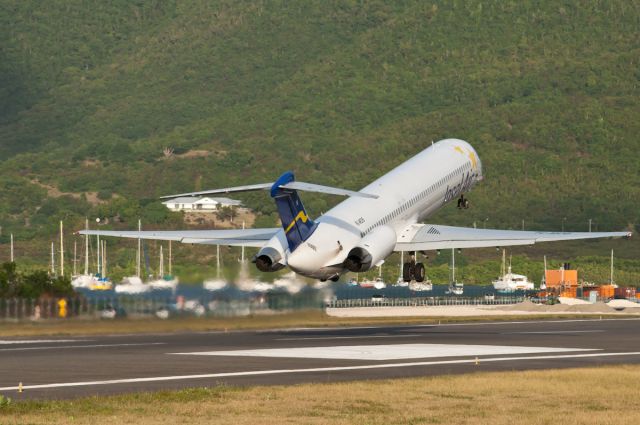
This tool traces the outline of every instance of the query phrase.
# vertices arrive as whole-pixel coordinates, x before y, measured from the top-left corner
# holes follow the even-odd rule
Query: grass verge
[[[28,401],[8,404],[0,408],[0,422],[10,424],[87,424],[134,423],[139,424],[176,423],[231,423],[235,425],[263,423],[294,424],[378,424],[399,423],[410,424],[437,423],[510,425],[517,424],[640,424],[640,412],[635,408],[637,383],[640,379],[640,368],[634,365],[557,370],[502,372],[392,380],[298,385],[293,386],[219,387],[101,397],[94,397],[65,401]]]
[[[71,335],[89,335],[112,334],[187,332],[192,331],[211,331],[254,330],[299,327],[327,327],[381,325],[406,325],[473,322],[478,321],[507,321],[530,320],[545,320],[579,318],[624,318],[620,316],[602,314],[586,315],[550,315],[540,316],[533,315],[473,317],[391,317],[369,318],[341,318],[331,317],[319,310],[308,310],[288,313],[229,318],[178,318],[167,320],[151,318],[147,319],[97,320],[51,320],[35,322],[3,323],[0,329],[0,337]]]

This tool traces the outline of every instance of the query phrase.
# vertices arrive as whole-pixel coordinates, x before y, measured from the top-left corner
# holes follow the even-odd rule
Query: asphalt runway
[[[584,367],[608,364],[640,363],[640,319],[498,322],[413,326],[390,326],[256,331],[126,335],[49,338],[0,339],[0,394],[16,399],[49,399],[220,385],[273,385],[370,379],[384,379],[477,372]],[[24,392],[17,392],[20,382]]]

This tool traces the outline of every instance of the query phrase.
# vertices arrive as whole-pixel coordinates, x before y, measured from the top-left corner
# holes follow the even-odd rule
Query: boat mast
[[[60,275],[64,277],[64,250],[63,229],[63,222],[61,219],[60,224]]]
[[[106,280],[106,268],[107,264],[106,257],[106,240],[103,240],[102,243],[102,278],[105,278]]]
[[[216,267],[217,277],[219,280],[220,276],[220,245],[216,245]]]
[[[54,276],[55,276],[55,263],[54,246],[54,242],[52,242],[51,245],[51,275]]]
[[[140,278],[141,278],[141,239],[142,238],[138,237],[137,249],[136,270],[136,276]],[[138,223],[138,231],[141,232],[141,221],[139,218]]]
[[[455,285],[456,280],[455,277],[455,250],[456,249],[452,248],[452,281]]]
[[[89,265],[89,236],[87,233],[85,236],[85,260],[84,271],[84,275],[88,275],[89,273],[88,269]],[[88,218],[86,218],[85,225],[85,230],[89,231],[88,230]]]
[[[244,263],[245,261],[245,249],[244,244],[241,248],[241,263]],[[242,226],[243,231],[245,228],[245,221],[243,221]]]
[[[169,268],[169,275],[173,276],[172,275],[172,242],[170,239],[169,244],[169,264],[168,262]]]
[[[97,235],[97,272],[100,276],[101,274],[101,245],[99,235]]]
[[[73,266],[73,275],[76,276],[77,274],[77,240],[74,240],[74,247]]]

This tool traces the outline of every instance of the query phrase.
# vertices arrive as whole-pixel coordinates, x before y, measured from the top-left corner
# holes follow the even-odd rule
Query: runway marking
[[[280,358],[302,358],[348,360],[389,360],[427,358],[520,354],[584,351],[596,351],[592,349],[512,346],[478,345],[446,344],[391,344],[389,345],[364,345],[342,346],[302,347],[266,349],[257,349],[222,351],[187,352],[179,353],[168,353],[180,355],[219,356],[242,356]]]
[[[440,324],[436,323],[426,324],[386,325],[373,326],[335,327],[318,328],[310,327],[286,328],[280,328],[258,331],[237,331],[240,332],[246,332],[262,334],[269,333],[273,333],[307,331],[329,331],[352,330],[386,329],[393,328],[418,328],[441,327],[468,326],[506,325],[517,324],[537,324],[560,323],[587,322],[624,321],[640,321],[638,317],[627,318],[619,317],[621,318],[581,319],[545,320],[503,321],[475,322],[453,323],[446,323]],[[222,331],[208,331],[203,333],[225,333]],[[426,316],[425,320],[431,319]]]
[[[131,378],[108,380],[26,385],[21,386],[23,390],[105,385],[169,381],[218,378],[287,374],[331,372],[378,369],[413,367],[422,366],[468,364],[476,364],[476,358],[470,359],[400,363],[375,364],[355,366],[331,367],[296,369],[282,369],[201,374],[136,378]],[[480,359],[481,363],[530,360],[571,359],[602,357],[631,356],[639,356],[640,352],[619,352],[615,353],[596,353],[517,357],[497,357]],[[0,391],[17,391],[19,386],[10,386],[8,387],[0,387]]]
[[[511,332],[506,332],[502,334],[562,334],[585,333],[598,333],[605,332],[605,330],[561,330],[559,331],[533,331]]]
[[[277,338],[276,341],[287,341],[310,340],[324,340],[347,339],[358,339],[381,338],[390,338],[413,337],[420,337],[425,335],[423,334],[405,334],[403,335],[379,335],[365,336],[367,335],[359,336],[341,336],[319,337],[307,337]]]
[[[44,339],[42,340],[0,340],[0,345],[7,345],[26,344],[49,343],[57,343],[80,342],[86,342],[92,340],[74,339]]]
[[[135,346],[143,346],[162,345],[167,344],[164,342],[156,342],[152,343],[131,343],[109,344],[100,344],[80,345],[58,346],[48,346],[30,347],[8,348],[4,348],[0,349],[0,352],[17,351],[39,350],[56,349],[86,348],[101,348]]]

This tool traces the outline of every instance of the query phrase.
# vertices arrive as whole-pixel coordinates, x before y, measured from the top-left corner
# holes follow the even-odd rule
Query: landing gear
[[[468,209],[469,207],[469,200],[463,197],[465,196],[463,195],[462,194],[458,200],[457,205],[458,210],[459,209]]]
[[[423,264],[424,263],[417,263],[414,268],[414,274],[416,282],[422,283],[425,279],[425,268]]]
[[[417,256],[414,252],[411,256],[411,261],[403,264],[403,280],[406,282],[410,282],[413,280],[420,283],[425,281],[425,268],[423,263],[417,263],[416,260]]]

